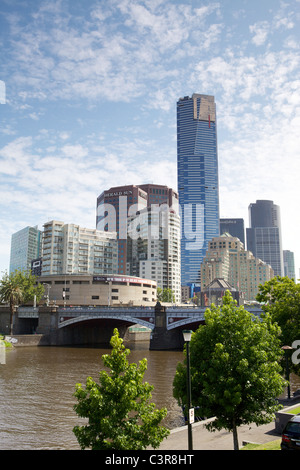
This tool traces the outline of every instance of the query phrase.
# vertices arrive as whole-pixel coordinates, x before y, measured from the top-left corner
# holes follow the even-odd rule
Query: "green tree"
[[[175,298],[174,294],[172,290],[168,288],[163,289],[158,287],[157,290],[157,300],[161,302],[169,302],[167,303],[175,302]]]
[[[143,382],[143,377],[147,367],[147,360],[143,359],[139,364],[128,364],[127,357],[131,350],[125,348],[116,328],[111,339],[112,350],[110,355],[102,355],[104,365],[111,372],[100,371],[98,385],[91,377],[87,377],[85,390],[80,383],[76,385],[76,391],[74,395],[78,401],[74,408],[79,417],[88,418],[88,424],[83,426],[75,426],[73,431],[82,449],[89,448],[96,450],[114,449],[119,450],[145,450],[149,445],[157,449],[161,442],[170,432],[164,427],[159,425],[167,413],[167,409],[155,410],[155,404],[150,402],[152,395],[153,386]]]
[[[41,298],[45,288],[41,285],[36,286],[36,277],[29,272],[26,272],[21,270],[17,270],[9,275],[5,272],[0,282],[0,303],[8,303],[10,308],[10,334],[13,334],[13,321],[15,308],[19,303],[23,302],[25,303],[31,300],[33,301],[35,294],[38,302]]]
[[[262,285],[259,286],[259,292],[257,296],[257,300],[262,303],[262,309],[271,316],[272,321],[278,323],[281,330],[281,334],[280,338],[282,346],[287,345],[292,346],[293,342],[300,339],[300,284],[296,284],[295,281],[287,277],[276,277]],[[291,364],[291,368],[296,374],[300,374],[300,366],[296,364]]]
[[[242,306],[238,307],[228,291],[223,298],[223,306],[219,307],[212,306],[205,312],[205,324],[199,327],[197,331],[193,333],[190,346],[191,381],[192,385],[192,402],[194,407],[199,407],[197,414],[203,418],[216,417],[207,427],[210,431],[225,429],[233,433],[233,442],[235,451],[239,448],[238,441],[238,427],[252,423],[259,425],[272,421],[274,414],[280,407],[276,398],[282,393],[285,383],[280,373],[281,369],[278,362],[282,354],[279,342],[279,329],[277,325],[272,323],[268,315],[263,319],[254,316]],[[179,362],[174,379],[173,390],[174,396],[182,407],[186,402],[186,367]]]

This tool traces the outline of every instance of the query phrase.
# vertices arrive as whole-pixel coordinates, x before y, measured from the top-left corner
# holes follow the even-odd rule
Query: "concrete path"
[[[193,450],[233,450],[233,434],[225,431],[215,432],[211,432],[206,429],[202,422],[192,424]],[[254,424],[250,426],[241,426],[238,430],[239,447],[242,447],[243,442],[263,443],[278,439],[281,437],[275,430],[275,422],[270,423],[262,426],[257,426]],[[173,430],[172,430],[168,438],[161,443],[159,450],[188,450],[188,436],[187,425]]]
[[[193,450],[233,450],[233,437],[232,433],[222,431],[211,432],[206,429],[204,424],[212,420],[208,420],[192,424]],[[281,438],[281,434],[275,431],[275,423],[273,420],[270,424],[258,426],[255,424],[239,427],[238,432],[238,440],[240,449],[244,443],[254,443],[261,444]],[[188,450],[188,435],[187,426],[183,426],[172,430],[168,438],[161,443],[159,450]],[[284,408],[300,403],[300,394],[289,399],[283,398],[279,400]]]

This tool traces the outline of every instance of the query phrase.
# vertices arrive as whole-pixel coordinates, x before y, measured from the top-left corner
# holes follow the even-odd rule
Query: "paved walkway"
[[[211,432],[206,429],[203,422],[201,422],[192,424],[193,450],[233,450],[233,437],[232,433],[224,431],[215,432]],[[275,430],[275,422],[270,423],[262,426],[257,426],[254,424],[251,426],[243,426],[239,427],[238,432],[239,447],[242,447],[243,442],[262,443],[268,442],[280,438],[280,435]],[[188,450],[188,438],[187,425],[173,430],[172,430],[168,438],[161,443],[159,450]]]
[[[193,450],[233,450],[233,435],[229,432],[224,431],[209,432],[203,424],[211,420],[208,420],[192,424]],[[275,430],[275,420],[270,423],[265,425],[257,426],[256,424],[238,427],[238,440],[240,449],[245,443],[252,443],[263,444],[278,439],[282,436]],[[169,436],[160,445],[159,450],[188,450],[188,435],[187,426],[183,426],[172,430]],[[278,400],[285,408],[300,403],[300,394],[290,399],[284,398]]]

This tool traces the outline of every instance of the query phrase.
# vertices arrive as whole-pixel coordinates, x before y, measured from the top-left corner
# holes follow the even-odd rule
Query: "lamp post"
[[[290,399],[290,392],[289,375],[289,364],[288,355],[288,351],[294,349],[291,347],[286,345],[281,348],[284,350],[286,361],[286,379],[288,382],[287,391],[288,389],[288,399]]]
[[[51,286],[47,283],[43,283],[44,286],[47,286],[47,294],[46,301],[46,305],[49,306],[49,294]]]
[[[190,358],[189,345],[191,338],[192,334],[192,330],[184,330],[183,333],[184,340],[186,344],[187,360],[187,408],[188,430],[188,450],[193,450],[192,433],[192,422],[190,413],[191,407],[191,386],[190,365]]]

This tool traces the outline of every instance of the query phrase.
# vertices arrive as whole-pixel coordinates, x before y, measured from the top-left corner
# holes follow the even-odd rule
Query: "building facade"
[[[272,266],[275,276],[284,276],[283,252],[282,247],[281,229],[280,208],[271,201],[267,200],[257,200],[256,203],[249,204],[249,228],[246,229],[247,241],[247,249],[251,251],[255,257],[259,258]]]
[[[38,278],[38,283],[44,284],[45,288],[45,296],[47,301],[50,305],[81,306],[146,306],[155,306],[157,295],[156,283],[152,280],[142,279],[136,277],[116,275],[101,275],[77,274],[65,274],[63,275],[45,275]]]
[[[181,300],[180,280],[180,223],[178,203],[178,194],[171,188],[164,185],[145,184],[137,186],[136,185],[115,187],[101,193],[97,200],[97,228],[107,231],[115,229],[117,233],[119,258],[118,259],[118,273],[143,277],[157,281],[158,287],[172,289],[177,303]]]
[[[125,186],[113,187],[108,190],[103,191],[97,198],[97,207],[96,226],[98,230],[111,231],[116,232],[118,243],[118,272],[121,274],[126,274],[127,250],[127,235],[128,215],[135,214],[137,211],[147,207],[147,193],[134,184]]]
[[[163,185],[147,184],[139,186],[132,185],[113,187],[102,192],[97,199],[97,208],[96,225],[97,229],[107,231],[116,231],[118,240],[118,272],[123,275],[128,271],[127,266],[127,247],[128,225],[128,220],[135,216],[141,210],[151,206],[165,204],[178,210],[178,195],[174,190]]]
[[[231,236],[239,238],[239,240],[243,243],[244,247],[246,246],[245,241],[244,219],[240,218],[221,218],[220,221],[220,235],[224,234],[225,233],[229,233]]]
[[[127,252],[127,273],[156,281],[158,287],[162,289],[172,289],[177,304],[181,301],[181,283],[180,260],[180,219],[177,213],[166,204],[154,207],[148,207],[132,218],[129,222],[128,229]]]
[[[255,257],[250,251],[246,251],[240,240],[236,237],[232,237],[227,232],[221,236],[213,238],[210,242],[206,255],[201,266],[201,291],[205,291],[208,285],[215,279],[223,279],[227,282],[240,293],[241,298],[247,301],[254,301],[258,292],[258,286],[265,283],[274,277],[274,272],[270,265]]]
[[[118,250],[116,233],[108,233],[101,231],[81,227],[75,224],[66,224],[60,221],[50,221],[44,225],[43,237],[42,262],[42,276],[57,274],[72,274],[76,273],[81,274],[112,274],[117,273],[117,258]]]
[[[183,286],[191,284],[200,285],[200,267],[208,246],[209,240],[219,235],[219,193],[217,139],[216,108],[213,96],[195,94],[191,97],[187,96],[178,100],[177,105],[177,162],[178,188],[181,223],[181,280]]]
[[[295,269],[294,254],[294,253],[289,250],[283,250],[284,273],[284,276],[286,276],[296,281]]]
[[[11,240],[11,244],[10,263],[9,272],[12,273],[16,270],[20,270],[31,271],[31,262],[36,258],[40,257],[42,248],[42,233],[37,226],[31,227],[29,226],[17,232],[12,235]]]

